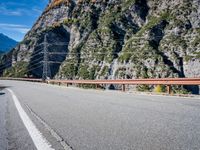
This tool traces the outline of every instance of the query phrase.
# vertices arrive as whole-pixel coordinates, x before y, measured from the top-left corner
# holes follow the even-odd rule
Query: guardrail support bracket
[[[125,84],[122,84],[122,91],[125,92],[126,90]]]
[[[170,94],[171,94],[171,85],[167,85],[167,93]]]

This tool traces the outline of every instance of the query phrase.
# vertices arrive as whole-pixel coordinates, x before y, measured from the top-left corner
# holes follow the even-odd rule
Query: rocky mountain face
[[[1,33],[0,34],[0,53],[6,52],[10,50],[16,46],[17,44],[18,43],[14,40]]]
[[[48,6],[21,43],[8,55],[2,59],[3,63],[10,63],[14,68],[19,63],[26,63],[27,69],[30,74],[36,77],[41,77],[43,70],[42,62],[43,62],[44,38],[46,35],[47,41],[48,56],[49,64],[50,76],[55,78],[70,79],[123,79],[173,77],[200,77],[200,0],[51,0]]]

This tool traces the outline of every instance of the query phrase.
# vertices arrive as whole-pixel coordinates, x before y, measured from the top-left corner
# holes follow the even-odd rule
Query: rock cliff
[[[48,6],[21,43],[8,55],[3,58],[4,64],[8,62],[14,67],[19,63],[25,62],[29,73],[28,74],[38,77],[42,76],[43,69],[42,65],[43,61],[44,37],[46,34],[47,41],[50,76],[55,78],[72,79],[120,79],[174,77],[200,77],[200,0],[51,0]],[[9,75],[9,70],[4,74]]]

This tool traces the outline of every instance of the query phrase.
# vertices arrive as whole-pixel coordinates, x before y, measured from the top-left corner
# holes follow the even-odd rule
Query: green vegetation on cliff
[[[73,79],[115,79],[155,78],[178,77],[191,77],[200,75],[200,41],[199,37],[200,35],[199,6],[196,1],[187,1],[183,0],[179,1],[165,0],[110,0],[106,1],[88,0],[81,0],[76,2],[65,0],[56,0],[49,4],[46,10],[38,20],[30,32],[26,35],[24,40],[14,51],[13,56],[8,58],[16,61],[20,61],[31,57],[30,53],[35,53],[42,49],[39,45],[43,44],[45,34],[47,37],[48,46],[50,52],[58,52],[62,55],[52,54],[48,57],[51,61],[55,61],[57,65],[52,63],[50,66],[53,73],[52,78]],[[138,90],[152,90],[152,86],[139,86]],[[31,73],[37,77],[41,77],[42,72],[37,72],[33,70]],[[38,63],[34,58],[28,63],[32,64],[33,62]]]
[[[28,63],[26,62],[20,61],[22,62],[17,62],[14,66],[5,70],[4,71],[3,76],[6,77],[14,77],[18,78],[23,77],[27,77],[28,72],[26,71],[28,71],[27,66],[28,68]]]

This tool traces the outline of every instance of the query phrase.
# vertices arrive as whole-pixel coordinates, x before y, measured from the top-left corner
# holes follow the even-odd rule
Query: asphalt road
[[[175,97],[135,95],[130,93],[103,91],[87,90],[72,88],[67,88],[36,83],[9,81],[0,81],[0,86],[3,85],[12,90],[18,99],[23,109],[32,121],[35,126],[42,135],[48,142],[52,149],[59,150],[65,149],[80,150],[200,150],[200,99],[190,98],[181,98]],[[2,91],[0,91],[0,150],[37,150],[35,142],[21,117],[11,94],[6,88]]]

